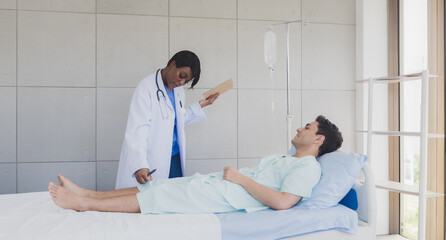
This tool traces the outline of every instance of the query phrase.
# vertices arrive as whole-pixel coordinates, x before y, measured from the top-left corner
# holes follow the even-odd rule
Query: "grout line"
[[[160,17],[166,17],[166,15],[158,14],[148,14],[126,13],[122,13],[104,12],[98,13],[97,10],[94,12],[71,11],[51,10],[44,10],[22,9],[16,9],[17,11],[28,12],[52,13],[61,13],[84,14],[96,15],[101,14],[107,15],[130,16],[137,16]],[[266,19],[244,18],[238,18],[238,10],[236,14],[236,18],[226,17],[228,18],[222,17],[217,17],[195,16],[183,16],[179,15],[171,16],[170,13],[170,2],[168,3],[169,7],[167,17],[177,18],[200,19],[204,19],[227,20],[255,21],[266,22],[278,22],[278,23],[290,21],[298,21],[296,20],[305,21],[302,19],[287,19],[289,20],[281,19]],[[326,22],[313,22],[309,21],[308,24],[318,24],[348,26],[356,26],[356,23],[344,23],[338,22],[340,23]],[[11,9],[0,9],[1,10],[13,10]],[[238,6],[235,8],[238,9]]]
[[[18,7],[17,6],[17,11],[26,12],[31,12],[48,13],[64,13],[81,14],[88,14],[92,15],[97,13],[94,12],[87,12],[75,11],[71,11],[53,10],[42,10],[24,9],[18,9]]]
[[[16,124],[15,128],[16,132],[16,140],[15,138],[16,144],[16,154],[15,158],[16,164],[15,162],[16,172],[16,194],[18,191],[18,174],[19,176],[18,169],[18,84],[18,57],[18,29],[19,31],[18,24],[18,1],[16,1],[16,75],[15,73],[16,80],[16,84],[15,88],[16,92],[16,101],[15,106],[16,114],[15,112],[16,118]]]
[[[97,115],[98,109],[98,87],[97,89],[98,83],[98,30],[98,22],[97,5],[97,1],[95,1],[95,53],[96,51],[95,58],[95,100],[96,98],[95,105],[95,147],[94,145],[95,153],[95,190],[98,190],[98,148],[97,150],[98,142],[97,143],[98,136],[97,138],[98,132],[98,113]]]
[[[52,88],[61,89],[67,88],[68,89],[96,89],[94,88],[103,89],[134,89],[137,87],[135,86],[122,86],[124,87],[116,86],[98,86],[86,87],[66,86],[1,86],[4,87],[10,87],[31,88],[47,88],[54,89]],[[293,89],[292,87],[291,91],[357,91],[354,89],[325,89],[313,88],[315,89],[308,88],[304,89],[300,88]],[[241,88],[237,87],[236,89],[243,90],[259,90],[257,91],[266,90],[271,90],[267,88]],[[184,89],[188,91],[199,90],[208,90],[212,88],[207,88],[195,87],[192,89]],[[286,88],[275,88],[275,90],[286,90]],[[302,86],[302,81],[301,84]]]
[[[236,0],[236,54],[236,73],[237,83],[236,94],[237,92],[236,99],[236,153],[237,169],[239,169],[239,155],[240,157],[239,149],[239,122],[239,115],[238,113],[239,107],[239,60],[238,62],[239,56],[239,50],[238,45],[239,47],[239,40],[238,42],[239,36],[239,29],[238,8],[238,0]]]
[[[169,61],[170,57],[171,38],[170,34],[171,30],[171,24],[170,7],[170,0],[168,0],[168,9],[167,18],[168,22],[167,33],[167,45],[168,43],[167,50],[167,61]]]
[[[95,86],[87,87],[71,86],[31,86],[21,85],[23,86],[19,86],[17,87],[26,88],[60,88],[77,89],[93,89],[97,87]],[[118,88],[117,86],[116,88]]]
[[[300,81],[300,124],[298,125],[302,125],[303,123],[303,75],[302,71],[303,67],[303,27],[307,27],[303,25],[301,21],[300,36],[300,76],[301,74]],[[303,15],[303,5],[301,1],[301,19]]]
[[[19,162],[17,163],[24,164],[50,164],[54,163],[61,164],[71,164],[88,163],[93,163],[97,161],[93,160],[90,160],[86,161],[82,160],[68,160],[64,161],[29,161]],[[105,161],[107,162],[118,161],[120,160],[101,160],[101,162]]]
[[[208,162],[211,161],[228,160],[232,160],[234,159],[238,161],[237,157],[229,157],[227,158],[188,158],[188,161],[204,161]],[[246,159],[258,159],[262,157],[246,157],[248,158],[243,158]]]

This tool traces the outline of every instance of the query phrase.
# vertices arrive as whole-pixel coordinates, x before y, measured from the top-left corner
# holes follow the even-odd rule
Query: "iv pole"
[[[290,114],[290,78],[289,80],[290,72],[290,58],[289,54],[290,50],[290,42],[289,25],[290,23],[303,22],[300,20],[296,20],[298,21],[290,21],[281,23],[271,24],[268,28],[268,30],[271,30],[273,26],[280,25],[285,25],[286,29],[286,57],[287,83],[287,114],[286,118],[287,128],[287,149],[291,149],[291,135],[292,137],[291,129],[292,117]],[[265,56],[269,53],[265,52]]]

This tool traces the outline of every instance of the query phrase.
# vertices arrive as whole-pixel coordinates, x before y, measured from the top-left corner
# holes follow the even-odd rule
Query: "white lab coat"
[[[152,176],[158,179],[164,179],[168,178],[170,169],[173,134],[175,116],[173,107],[165,89],[161,76],[161,71],[158,72],[158,81],[159,89],[164,93],[165,99],[160,92],[160,102],[158,102],[156,93],[158,89],[155,80],[156,73],[152,74],[141,81],[136,88],[131,101],[125,136],[121,151],[116,184],[116,189],[136,186],[137,182],[134,175],[137,170],[144,168],[153,169],[158,169]],[[186,153],[186,142],[184,126],[193,123],[206,119],[204,112],[198,102],[185,110],[185,95],[183,87],[174,88],[176,109],[178,142],[180,151],[182,171],[184,175]],[[167,108],[168,115],[164,114],[167,119],[163,119],[161,112],[161,108],[165,113]]]

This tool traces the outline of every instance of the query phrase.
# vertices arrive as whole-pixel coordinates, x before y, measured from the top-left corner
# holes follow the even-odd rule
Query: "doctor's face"
[[[169,66],[162,70],[162,76],[164,85],[170,90],[177,87],[182,86],[183,86],[187,83],[193,79],[193,77],[192,72],[190,67],[185,67],[177,68],[175,63],[173,60]]]

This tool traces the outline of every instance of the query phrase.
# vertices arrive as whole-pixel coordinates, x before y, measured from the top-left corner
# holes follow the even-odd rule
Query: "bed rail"
[[[374,175],[370,165],[367,161],[363,168],[364,178],[364,182],[360,183],[359,181],[352,187],[356,190],[358,198],[358,207],[357,211],[359,220],[363,221],[367,223],[372,226],[375,231],[376,227],[376,217],[377,213],[376,206],[376,199],[375,186]]]

